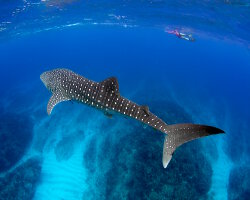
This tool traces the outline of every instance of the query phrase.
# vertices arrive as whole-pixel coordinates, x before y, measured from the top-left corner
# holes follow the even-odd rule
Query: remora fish
[[[54,69],[54,70],[43,72],[40,77],[45,86],[52,92],[52,96],[48,102],[47,109],[48,114],[50,115],[54,107],[59,103],[63,101],[74,100],[104,111],[104,114],[110,117],[112,112],[116,112],[135,119],[164,133],[165,135],[162,160],[164,169],[166,168],[171,159],[175,149],[184,143],[198,138],[214,134],[224,133],[224,131],[215,127],[205,125],[189,124],[183,124],[167,125],[165,122],[149,111],[148,106],[141,106],[125,98],[120,95],[118,82],[115,77],[111,77],[101,82],[95,82],[85,78],[67,69]]]

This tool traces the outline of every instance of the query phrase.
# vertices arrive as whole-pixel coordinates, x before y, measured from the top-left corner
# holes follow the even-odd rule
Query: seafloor
[[[249,166],[233,166],[219,144],[225,143],[225,135],[220,135],[204,140],[197,140],[184,145],[176,151],[167,169],[163,168],[161,163],[163,135],[149,128],[145,128],[139,123],[133,120],[115,116],[111,119],[104,116],[101,112],[76,103],[66,102],[57,106],[51,116],[47,116],[45,111],[48,94],[44,93],[35,93],[38,85],[34,84],[28,88],[19,88],[20,93],[10,94],[1,100],[1,130],[0,135],[1,141],[1,158],[0,199],[152,199],[224,199],[225,195],[230,199],[246,199],[249,195],[250,171]],[[145,84],[131,94],[127,93],[128,97],[139,102],[145,102],[146,98],[151,110],[170,124],[188,122],[199,122],[194,113],[190,113],[181,103],[176,100],[172,91],[165,89],[160,91],[168,95],[157,97],[151,95],[158,92],[159,88],[149,88],[145,90]],[[202,118],[215,125],[223,118]],[[230,183],[223,183],[228,179]],[[32,97],[26,95],[33,93]],[[212,111],[206,116],[211,116]],[[13,109],[13,113],[8,112]]]

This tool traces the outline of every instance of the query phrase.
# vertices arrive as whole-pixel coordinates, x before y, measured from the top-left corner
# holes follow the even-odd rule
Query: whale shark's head
[[[61,73],[57,70],[50,70],[52,71],[47,71],[41,74],[40,77],[40,78],[46,87],[46,88],[52,92],[54,92],[56,89],[60,84],[61,76],[60,77]]]

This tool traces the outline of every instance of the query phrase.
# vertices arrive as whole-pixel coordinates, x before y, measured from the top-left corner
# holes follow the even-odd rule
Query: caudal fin
[[[224,131],[215,127],[203,125],[189,124],[178,124],[174,125],[168,125],[167,127],[167,131],[168,135],[166,135],[164,140],[163,155],[162,160],[164,169],[165,168],[166,168],[170,161],[174,152],[178,146],[180,146],[185,143],[192,140],[202,137],[215,134],[224,133],[226,133]]]

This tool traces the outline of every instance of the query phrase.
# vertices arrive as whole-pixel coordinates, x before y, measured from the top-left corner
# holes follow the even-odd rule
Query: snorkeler
[[[192,41],[192,42],[196,40],[191,36],[193,35],[189,34],[182,33],[175,29],[176,30],[169,30],[171,31],[166,30],[165,32],[167,32],[167,33],[176,35],[177,37],[188,41]]]

